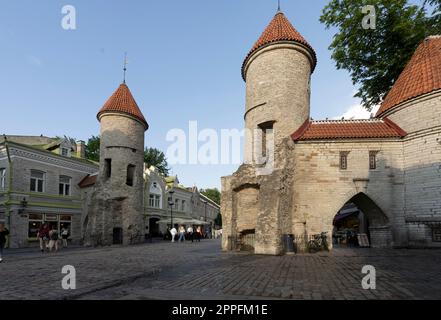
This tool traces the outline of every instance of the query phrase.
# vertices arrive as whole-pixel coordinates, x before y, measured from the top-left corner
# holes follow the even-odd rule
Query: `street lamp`
[[[168,199],[168,203],[171,209],[171,226],[170,231],[173,227],[173,206],[174,204],[173,199],[173,195],[174,191],[172,190],[169,191],[170,197]]]
[[[202,200],[202,203],[206,204],[205,205],[205,222],[207,222],[207,202],[206,200]],[[206,223],[204,227],[205,235],[206,237],[208,234],[207,226]]]
[[[207,223],[207,201],[204,200],[203,202],[205,205],[205,220]]]

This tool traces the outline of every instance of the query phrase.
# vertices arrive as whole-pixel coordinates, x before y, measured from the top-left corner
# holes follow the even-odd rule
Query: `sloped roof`
[[[128,87],[125,83],[122,83],[116,90],[112,95],[106,102],[100,110],[97,115],[98,120],[100,119],[101,115],[108,112],[111,113],[120,113],[129,115],[137,119],[145,125],[146,129],[148,128],[148,124],[137,104],[130,91]]]
[[[317,62],[315,51],[312,47],[305,39],[293,26],[282,12],[278,11],[270,23],[264,31],[260,37],[254,45],[246,57],[243,63],[242,68],[242,75],[245,80],[244,68],[250,56],[261,48],[272,43],[283,41],[290,41],[299,43],[305,46],[310,50],[314,60],[313,64],[312,71],[314,70]]]
[[[349,139],[378,138],[399,138],[404,137],[407,133],[389,119],[386,118],[382,120],[378,119],[362,120],[335,120],[313,121],[307,121],[295,132],[291,136],[294,141],[318,140]]]
[[[376,116],[379,116],[388,110],[404,102],[430,92],[441,89],[441,35],[427,37],[419,46],[411,59],[395,83],[383,102]]]
[[[88,175],[80,181],[78,185],[81,188],[86,188],[92,186],[96,183],[97,177],[97,175]]]

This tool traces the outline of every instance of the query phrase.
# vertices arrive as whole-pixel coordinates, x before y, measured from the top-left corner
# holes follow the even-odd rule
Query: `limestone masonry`
[[[368,120],[310,121],[310,82],[316,63],[314,50],[279,11],[247,56],[242,68],[242,75],[246,83],[245,127],[247,131],[245,146],[245,162],[233,175],[222,178],[223,250],[235,250],[239,247],[251,248],[256,254],[281,254],[285,251],[283,238],[290,234],[297,242],[299,251],[305,250],[305,244],[309,236],[327,232],[331,244],[335,216],[348,203],[356,205],[364,215],[364,226],[372,247],[440,247],[441,219],[441,36],[430,36],[424,40],[386,98],[376,116]]]

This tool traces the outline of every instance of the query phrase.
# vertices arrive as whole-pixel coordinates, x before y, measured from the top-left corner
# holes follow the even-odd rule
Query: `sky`
[[[40,0],[0,0],[0,71],[0,134],[22,135],[66,136],[86,141],[93,135],[99,135],[99,123],[96,118],[97,112],[122,81],[124,53],[128,54],[127,83],[150,126],[145,135],[145,145],[166,151],[172,143],[166,139],[167,133],[174,127],[188,132],[189,121],[197,121],[198,130],[209,128],[218,132],[222,129],[242,129],[245,104],[245,86],[240,73],[243,59],[277,11],[277,0],[170,0],[166,1],[140,0]],[[335,30],[328,30],[318,21],[327,0],[282,0],[282,10],[294,26],[307,40],[317,53],[318,65],[312,77],[311,116],[315,119],[370,116],[359,107],[360,101],[353,97],[355,90],[347,71],[337,70],[328,49]],[[201,188],[220,187],[220,177],[232,174],[239,164],[217,165],[171,164],[172,174],[176,174],[182,184]],[[76,30],[62,29],[62,7],[70,4],[76,9]]]

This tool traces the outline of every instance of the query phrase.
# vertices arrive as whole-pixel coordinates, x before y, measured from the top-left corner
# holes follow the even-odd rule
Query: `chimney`
[[[79,140],[78,142],[77,140],[76,146],[77,156],[84,159],[86,157],[85,154],[85,142],[81,140]]]

